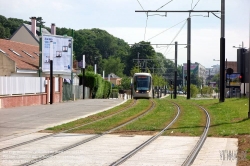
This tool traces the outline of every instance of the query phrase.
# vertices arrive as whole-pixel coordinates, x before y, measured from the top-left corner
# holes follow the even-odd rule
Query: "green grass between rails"
[[[209,131],[208,136],[228,136],[250,134],[250,119],[247,118],[248,108],[248,98],[235,99],[237,98],[226,99],[224,103],[220,103],[218,99],[196,100],[188,100],[184,97],[177,96],[177,99],[166,99],[179,104],[182,110],[179,119],[175,122],[172,127],[163,134],[168,135],[178,135],[199,136],[203,131],[206,120],[206,117],[202,110],[198,108],[195,104],[201,105],[208,110],[211,118],[210,130]],[[118,131],[158,131],[167,125],[176,113],[176,108],[164,99],[155,99],[156,103],[156,108],[143,117],[132,123],[123,127],[123,128]],[[104,131],[123,123],[141,113],[142,110],[149,106],[149,100],[138,100],[137,107],[126,111],[106,119],[83,127],[74,131],[75,132],[81,132],[96,133]],[[82,119],[81,119],[65,124],[46,129],[56,132],[79,126],[103,117],[113,114],[122,108],[131,104],[132,100],[129,100],[124,104],[107,111]]]
[[[124,103],[111,109],[107,110],[103,112],[101,112],[97,114],[92,115],[85,118],[83,118],[67,123],[57,126],[48,128],[45,130],[50,130],[54,132],[58,132],[62,131],[79,126],[97,120],[111,115],[116,113],[123,108],[127,107],[133,103],[133,100],[129,100]]]
[[[170,122],[172,120],[176,113],[174,105],[164,100],[155,99],[156,106],[153,111],[150,112],[146,115],[140,118],[136,121],[125,126],[120,129],[117,130],[117,132],[127,132],[132,131],[130,132],[143,131],[159,131],[166,127]]]
[[[203,115],[203,111],[201,110],[196,106],[191,104],[190,101],[191,100],[187,100],[183,97],[177,97],[177,99],[173,100],[168,100],[174,102],[180,106],[181,111],[179,117],[175,123],[163,134],[166,135],[180,135],[180,136],[184,135],[193,136],[197,136],[201,135],[205,124],[204,125],[203,120],[205,115]]]
[[[138,103],[136,107],[133,107],[125,111],[106,119],[81,127],[71,131],[69,132],[78,133],[101,133],[105,131],[107,131],[128,121],[141,114],[148,108],[150,107],[150,102],[151,101],[143,99],[145,100],[139,100],[137,101]]]

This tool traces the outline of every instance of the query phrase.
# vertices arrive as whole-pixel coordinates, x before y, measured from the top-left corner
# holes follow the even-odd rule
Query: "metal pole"
[[[53,87],[53,41],[50,41],[50,104],[53,104],[53,90],[54,92]]]
[[[187,99],[190,99],[190,66],[191,54],[190,56],[191,52],[191,19],[190,17],[186,20],[188,21],[187,28],[187,32],[188,30],[187,35]]]
[[[72,66],[71,69],[71,83],[73,86],[73,41],[74,35],[74,31],[72,28],[72,38],[71,47],[72,45],[71,50],[72,50],[71,53],[71,63],[72,61],[71,66]]]
[[[176,98],[177,94],[176,96],[177,92],[177,54],[178,46],[176,41],[175,43],[175,65],[174,80],[174,99],[176,99]]]
[[[41,77],[42,69],[42,29],[41,31],[42,25],[41,24],[43,23],[40,23],[40,31],[39,46],[39,70],[38,68],[39,77]]]
[[[221,30],[220,47],[220,97],[219,101],[222,102],[226,101],[225,100],[225,0],[221,0]]]
[[[249,104],[248,115],[248,119],[250,119],[250,78],[248,81],[248,86],[249,84],[248,88],[248,92]],[[249,23],[249,50],[250,48],[250,21]],[[249,12],[249,16],[250,18],[250,14]],[[249,54],[250,54],[250,53],[249,52]],[[249,63],[249,62],[248,61],[248,63]],[[244,79],[245,79],[245,78],[244,77]]]
[[[185,82],[184,77],[184,65],[182,65],[182,78],[183,76],[182,81],[182,87],[184,87],[184,80]]]
[[[83,92],[83,99],[85,99],[85,68],[82,69],[83,74],[82,78]]]
[[[140,71],[139,64],[139,55],[140,53],[138,51],[138,58],[137,56],[138,60],[138,73]]]
[[[74,31],[72,28],[72,34],[71,49],[71,94],[73,98],[73,95],[75,95],[75,92],[73,92],[73,41],[74,35]]]
[[[83,99],[85,99],[85,55],[83,55],[82,66],[83,67],[82,70],[83,75],[82,78],[83,94]]]

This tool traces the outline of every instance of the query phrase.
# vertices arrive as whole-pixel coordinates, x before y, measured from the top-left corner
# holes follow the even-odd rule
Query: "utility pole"
[[[191,84],[190,79],[190,66],[191,54],[190,56],[191,52],[191,20],[190,16],[187,20],[188,24],[187,22],[187,99],[190,99],[190,82]]]
[[[219,101],[222,102],[226,101],[225,100],[225,0],[221,0],[221,30],[220,47],[220,97]]]
[[[174,80],[174,99],[176,99],[176,95],[177,97],[176,93],[177,95],[177,53],[178,49],[177,51],[178,47],[177,42],[175,42],[175,65]]]
[[[138,62],[137,60],[138,64],[138,73],[140,71],[139,62],[139,54],[141,53],[138,52],[137,56]]]

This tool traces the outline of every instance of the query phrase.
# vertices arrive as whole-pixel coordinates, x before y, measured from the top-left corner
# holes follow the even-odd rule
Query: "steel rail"
[[[208,112],[207,111],[207,110],[200,106],[197,107],[200,107],[206,114],[207,119],[206,121],[206,125],[202,134],[200,138],[195,146],[189,155],[183,163],[182,166],[188,166],[192,164],[198,154],[204,143],[207,137],[208,129],[209,131],[210,121],[210,117]]]
[[[38,158],[32,160],[28,162],[22,164],[19,166],[28,166],[34,164],[38,162],[46,159],[61,153],[71,149],[75,147],[79,146],[90,141],[105,135],[109,133],[126,125],[133,122],[139,118],[140,118],[146,114],[150,111],[155,107],[155,103],[151,100],[150,100],[152,103],[151,107],[146,111],[138,116],[132,119],[131,120],[120,125],[101,134],[98,134],[89,138],[83,140],[68,146],[57,151],[50,153],[47,154]]]
[[[162,130],[157,134],[156,135],[151,137],[140,145],[138,146],[134,149],[119,159],[109,165],[112,166],[116,166],[121,164],[131,157],[146,146],[148,145],[156,139],[161,135],[176,121],[179,116],[180,112],[180,108],[176,103],[172,103],[175,104],[177,106],[178,110],[178,111],[174,119]]]

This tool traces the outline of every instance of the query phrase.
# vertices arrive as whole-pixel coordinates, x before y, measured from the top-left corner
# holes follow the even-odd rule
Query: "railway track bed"
[[[127,153],[151,137],[148,135],[116,135],[110,134],[102,137],[59,154],[34,164],[35,165],[59,165],[63,163],[67,165],[73,164],[73,163],[81,165],[109,165],[116,159],[120,158]],[[126,161],[121,165],[181,165],[197,142],[200,137],[190,137],[168,136],[161,136]],[[44,140],[33,143],[33,146],[26,145],[9,150],[4,151],[0,153],[1,161],[0,165],[19,165],[50,152],[56,151],[67,146],[73,142],[93,136],[94,135],[80,134],[75,134],[63,133],[50,138],[50,141]],[[222,154],[226,155],[225,150],[237,151],[237,139],[229,138],[213,138],[208,137],[204,145],[193,164],[194,165],[210,165],[214,162],[214,165],[236,165],[236,160],[225,158],[223,161]],[[16,143],[18,140],[11,140]],[[235,146],[235,150],[231,148]]]
[[[197,157],[193,164],[196,165],[229,165],[227,164],[236,165],[237,160],[232,155],[229,160],[226,150],[230,151],[230,153],[237,150],[237,143],[237,139],[224,138],[208,139],[209,145],[207,144],[202,149],[203,140],[206,140],[206,133],[209,127],[209,119],[204,131],[204,138],[194,137],[161,136],[175,121],[178,117],[180,111],[178,111],[176,117],[169,125],[156,135],[153,136],[145,135],[108,134],[117,129],[115,128],[99,135],[72,133],[61,133],[53,135],[46,139],[43,139],[33,142],[1,151],[0,155],[1,159],[0,165],[61,165],[62,163],[68,165],[74,164],[83,165],[166,165],[191,165],[196,155]],[[10,146],[12,145],[11,141],[18,143],[18,141],[22,142],[24,138],[20,137],[16,139],[1,142],[0,148],[5,148],[1,146]],[[198,156],[196,150],[201,148],[201,150]],[[124,125],[120,125],[119,128],[123,126]]]

